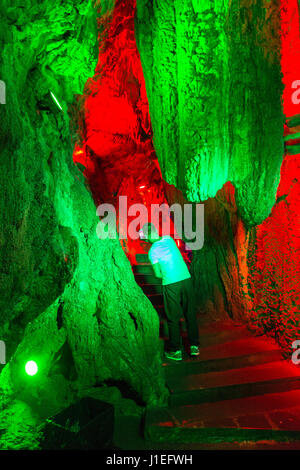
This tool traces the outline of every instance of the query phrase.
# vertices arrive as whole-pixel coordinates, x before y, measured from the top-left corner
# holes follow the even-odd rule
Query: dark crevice
[[[136,331],[138,329],[138,325],[136,319],[132,313],[130,312],[128,312],[130,316],[134,323]]]

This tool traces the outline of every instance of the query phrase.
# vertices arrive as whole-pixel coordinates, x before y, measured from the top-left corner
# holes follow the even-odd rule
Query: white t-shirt
[[[150,261],[152,265],[158,263],[162,274],[162,285],[166,285],[181,281],[190,278],[191,276],[182,256],[175,242],[172,237],[168,236],[163,236],[163,238],[153,243],[149,251],[148,256]]]

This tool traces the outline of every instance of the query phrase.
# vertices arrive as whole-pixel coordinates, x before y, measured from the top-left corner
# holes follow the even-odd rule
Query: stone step
[[[199,443],[234,442],[251,441],[256,442],[264,440],[279,442],[283,441],[300,441],[300,390],[293,390],[284,392],[220,401],[216,403],[205,403],[197,405],[189,405],[165,408],[153,408],[146,411],[144,434],[146,439],[152,442],[161,442],[186,444]]]
[[[268,351],[264,351],[233,357],[220,358],[204,360],[201,359],[201,348],[200,351],[200,358],[193,359],[185,353],[183,355],[184,360],[178,364],[164,359],[163,366],[166,380],[171,382],[174,376],[183,377],[195,374],[204,374],[212,372],[226,371],[228,370],[235,369],[272,362],[276,362],[282,360],[281,352],[277,349]]]
[[[136,254],[136,261],[138,264],[143,263],[148,263],[149,261],[148,254]]]
[[[149,262],[148,264],[144,263],[142,264],[138,264],[133,266],[133,270],[134,274],[140,273],[143,274],[152,274],[154,273],[152,265]]]
[[[206,360],[222,358],[231,358],[245,355],[254,354],[258,352],[267,352],[275,349],[279,351],[278,345],[271,338],[267,341],[265,337],[243,336],[239,337],[240,332],[236,331],[236,338],[227,336],[227,338],[216,333],[216,335],[212,342],[207,336],[201,335],[201,329],[200,334],[201,360]]]
[[[232,341],[243,340],[247,340],[253,338],[253,334],[250,333],[245,325],[233,325],[229,328],[223,328],[219,326],[212,330],[204,326],[201,326],[200,321],[198,321],[199,327],[199,335],[201,343],[201,347],[203,348],[219,346],[221,344],[228,343],[228,346]]]
[[[300,125],[300,114],[298,114],[287,118],[287,126],[290,128],[295,127]]]
[[[165,356],[164,355],[165,342],[169,336],[169,330],[168,325],[166,321],[163,320],[165,319],[160,318],[160,323],[159,336],[160,338],[163,342],[161,357]],[[163,315],[163,313],[160,314]]]
[[[271,339],[267,342],[259,337],[253,337],[245,325],[229,323],[225,322],[227,327],[222,328],[223,322],[220,322],[220,325],[212,330],[199,325],[199,335],[201,347],[201,354],[206,358],[209,356],[215,357],[217,350],[223,354],[227,353],[232,354],[232,351],[237,351],[234,353],[245,350],[245,354],[258,350],[267,351],[265,350],[279,349],[274,340]],[[180,325],[183,346],[188,348],[188,342],[186,336],[186,322],[183,316],[180,320]],[[162,313],[161,318],[161,322],[166,321],[163,305],[159,311]],[[174,366],[174,361],[170,363],[164,364],[167,365]],[[190,357],[183,351],[186,360]],[[198,324],[200,324],[200,317],[198,314]],[[194,366],[195,363],[193,359],[191,362]],[[220,348],[221,343],[223,345],[221,349]],[[187,361],[184,362],[186,365]]]
[[[265,354],[276,352],[277,361],[281,359],[281,355],[278,346],[271,337],[267,342],[265,337],[253,337],[245,327],[232,328],[232,330],[223,331],[216,328],[215,334],[209,334],[205,328],[199,327],[200,349],[200,355],[197,360],[189,358],[188,351],[188,347],[184,323],[182,323],[182,336],[184,348],[183,353],[184,362],[176,363],[172,361],[165,361],[164,365],[168,370],[171,375],[173,370],[175,374],[186,374],[197,373],[197,368],[205,367],[206,363],[212,364],[214,363],[227,364],[229,368],[241,367],[239,365],[231,366],[232,363],[239,364],[239,357],[250,357],[252,354],[255,360],[256,355],[260,353]],[[249,358],[247,363],[251,365],[251,359]]]
[[[228,369],[224,371],[200,372],[189,375],[172,375],[168,374],[167,383],[173,393],[180,393],[184,391],[190,391],[224,387],[234,385],[259,382],[264,381],[275,380],[281,378],[298,378],[300,381],[300,369],[289,361],[282,359],[278,361],[252,365],[236,368]]]
[[[148,284],[153,285],[161,283],[155,276],[152,269],[152,272],[138,273],[134,273],[134,276],[136,281],[138,285],[143,285]]]
[[[171,406],[196,404],[208,402],[217,402],[221,400],[239,398],[243,398],[247,396],[267,394],[269,393],[290,391],[291,390],[300,389],[300,371],[295,365],[284,360],[267,363],[235,369],[230,369],[223,371],[212,372],[196,374],[192,375],[168,377],[167,384],[171,392],[170,400],[169,402]]]
[[[158,293],[156,294],[162,294],[162,287],[161,283],[159,284],[141,284],[140,287],[141,287],[143,291],[146,295]]]
[[[208,334],[207,329],[199,326],[200,348],[200,356],[192,359],[189,355],[189,345],[187,339],[186,325],[184,319],[181,319],[181,332],[183,347],[183,361],[179,363],[172,361],[162,357],[166,379],[172,380],[172,377],[184,377],[190,375],[240,368],[269,362],[282,361],[282,355],[276,343],[270,338],[267,342],[265,337],[253,337],[245,327],[236,327],[226,331],[216,329],[214,335]],[[167,322],[163,316],[160,321],[162,323]]]
[[[160,318],[160,321],[165,323],[166,321],[164,306],[162,305],[155,305],[154,307],[158,314]]]
[[[163,298],[162,294],[158,293],[154,293],[156,294],[148,294],[148,298],[153,305],[156,306],[162,306],[163,304]]]
[[[292,145],[286,145],[285,147],[287,155],[292,155],[290,156],[297,155],[300,153],[300,144],[296,144]]]
[[[258,450],[300,450],[300,441],[286,442],[276,442],[272,440],[252,441],[247,439],[239,442],[218,442],[218,440],[209,443],[205,442],[197,443],[188,443],[177,442],[173,443],[165,442],[154,442],[144,439],[140,432],[141,428],[141,420],[139,416],[131,414],[131,415],[116,412],[115,423],[114,445],[118,448],[124,450],[155,450],[153,449],[174,451],[183,450]]]

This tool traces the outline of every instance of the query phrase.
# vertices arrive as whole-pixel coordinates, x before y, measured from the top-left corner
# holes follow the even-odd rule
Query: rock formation
[[[0,236],[1,250],[1,295],[0,338],[6,341],[9,362],[2,371],[0,379],[3,412],[0,423],[11,414],[15,417],[15,427],[37,425],[32,415],[36,412],[45,416],[67,403],[79,389],[111,381],[126,383],[145,404],[156,404],[164,402],[166,392],[160,366],[161,362],[158,344],[158,317],[151,304],[136,284],[128,261],[118,240],[99,240],[95,231],[99,220],[96,215],[96,207],[82,175],[72,161],[76,112],[76,95],[82,93],[86,80],[93,75],[97,59],[97,10],[91,2],[74,0],[55,5],[48,2],[4,2],[1,7],[1,51],[0,76],[7,86],[7,105],[1,105],[1,187],[2,191]],[[36,360],[40,371],[31,381],[24,371],[25,362],[31,359]],[[9,430],[1,438],[1,445],[9,447]],[[13,445],[18,446],[18,430]]]

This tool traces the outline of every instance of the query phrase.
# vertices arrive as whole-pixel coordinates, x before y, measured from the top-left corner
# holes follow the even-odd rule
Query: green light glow
[[[28,375],[33,376],[38,372],[38,367],[36,363],[37,362],[32,361],[28,361],[25,366],[25,370]]]
[[[57,105],[62,112],[63,110],[63,109],[57,99],[54,94],[50,91],[50,93],[54,101]]]
[[[299,139],[300,137],[300,132],[298,132],[294,134],[289,134],[285,136],[284,137],[284,141],[292,140],[297,139]]]

